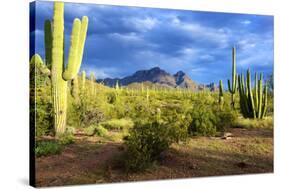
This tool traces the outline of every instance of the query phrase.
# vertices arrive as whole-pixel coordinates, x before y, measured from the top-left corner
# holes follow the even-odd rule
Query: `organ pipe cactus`
[[[223,84],[221,79],[219,82],[219,104],[222,105],[223,105],[224,100],[223,93]]]
[[[234,46],[232,49],[232,86],[229,79],[228,82],[228,89],[231,94],[231,104],[234,109],[235,103],[235,95],[237,87],[237,82],[236,65],[236,49]]]
[[[82,60],[84,47],[88,25],[88,18],[84,15],[82,19],[82,23],[79,19],[75,18],[73,22],[73,26],[72,30],[71,39],[68,57],[68,63],[66,67],[64,67],[64,54],[66,54],[64,51],[64,2],[54,2],[54,9],[53,22],[49,21],[50,20],[45,21],[44,31],[45,33],[45,45],[46,63],[47,67],[51,68],[50,74],[51,76],[52,91],[52,95],[54,114],[54,123],[56,134],[57,135],[63,134],[65,132],[66,124],[67,100],[67,82],[70,81],[76,77],[79,71]]]
[[[249,69],[247,70],[247,74],[246,83],[242,74],[238,76],[238,84],[240,100],[240,104],[241,112],[245,118],[263,119],[266,115],[267,107],[267,85],[265,85],[263,89],[262,84],[263,76],[264,75],[260,74],[259,80],[256,73],[255,76],[255,87],[256,88],[252,89],[251,84],[251,74]]]

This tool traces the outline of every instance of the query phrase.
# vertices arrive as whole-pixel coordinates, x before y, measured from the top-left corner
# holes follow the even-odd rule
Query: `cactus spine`
[[[224,101],[223,92],[223,84],[221,79],[219,82],[219,103],[222,107]]]
[[[77,74],[79,70],[82,61],[84,44],[85,42],[88,25],[88,18],[84,16],[82,19],[82,25],[80,20],[76,18],[73,22],[73,28],[72,30],[70,47],[69,51],[68,64],[66,68],[64,66],[64,2],[54,2],[54,9],[53,24],[48,19],[45,23],[45,41],[46,63],[51,63],[51,72],[52,94],[54,113],[54,123],[56,134],[57,135],[63,134],[65,132],[66,122],[67,98],[67,82],[73,79]]]
[[[256,88],[252,89],[251,84],[251,76],[249,68],[247,71],[246,85],[244,79],[243,74],[239,75],[238,80],[239,93],[240,97],[240,102],[241,112],[245,118],[253,118],[262,119],[266,116],[267,104],[267,85],[265,85],[263,90],[262,84],[263,76],[264,75],[260,74],[259,80],[256,73],[255,76],[255,87]],[[254,95],[253,93],[254,90]]]
[[[234,46],[232,49],[232,86],[229,79],[228,82],[228,87],[229,91],[231,94],[231,104],[234,109],[235,105],[235,95],[237,87],[237,82],[236,65],[236,49]]]

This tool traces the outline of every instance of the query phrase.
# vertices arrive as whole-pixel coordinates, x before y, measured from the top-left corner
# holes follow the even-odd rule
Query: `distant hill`
[[[136,88],[138,85],[138,83],[145,83],[147,87],[148,86],[156,85],[157,88],[161,87],[170,88],[184,88],[189,89],[193,91],[202,90],[207,88],[211,90],[211,91],[216,90],[217,87],[212,83],[208,85],[198,84],[195,82],[188,76],[182,71],[178,71],[176,74],[172,75],[164,70],[163,70],[158,67],[154,67],[154,68],[147,70],[140,70],[134,73],[133,75],[127,76],[123,78],[106,78],[102,80],[100,79],[96,81],[100,83],[102,82],[105,85],[112,87],[116,86],[117,81],[120,86],[127,86],[131,88]]]

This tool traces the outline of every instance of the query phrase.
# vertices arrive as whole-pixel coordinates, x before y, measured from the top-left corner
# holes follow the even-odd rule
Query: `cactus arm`
[[[81,22],[80,20],[76,18],[73,22],[73,25],[71,37],[71,42],[69,50],[68,60],[68,64],[66,69],[63,74],[63,79],[67,81],[73,79],[77,74],[79,70],[80,66],[80,64],[78,64],[78,51],[79,39],[81,27]]]
[[[52,56],[52,29],[51,22],[50,20],[46,20],[44,24],[44,34],[45,50],[45,59],[46,65],[49,69],[51,68]]]
[[[260,119],[262,115],[262,110],[263,96],[262,81],[262,72],[260,75],[260,79],[258,81],[258,113],[257,117]]]
[[[254,97],[255,106],[258,107],[258,101],[259,103],[258,96],[258,76],[256,72],[255,74],[255,83],[254,94],[253,98]]]
[[[263,103],[262,112],[261,119],[265,117],[267,109],[267,84],[266,86],[265,84],[264,89]]]
[[[247,82],[248,92],[248,97],[250,102],[249,102],[251,109],[253,118],[256,118],[256,115],[255,106],[252,93],[251,82],[251,76],[249,68],[247,71],[247,80],[246,84]]]
[[[230,85],[230,80],[228,80],[228,89],[230,93],[232,93],[231,84]]]
[[[31,64],[35,66],[35,69],[39,69],[38,70],[45,75],[49,75],[48,76],[50,75],[50,71],[45,64],[44,64],[42,59],[39,54],[36,54],[32,56],[31,60]]]
[[[82,62],[83,56],[83,54],[85,43],[88,27],[88,18],[87,16],[83,16],[82,18],[81,29],[79,38],[78,51],[78,60],[77,64],[80,69],[80,66]]]

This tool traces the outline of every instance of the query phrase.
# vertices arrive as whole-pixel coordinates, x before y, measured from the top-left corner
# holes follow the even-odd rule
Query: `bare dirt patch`
[[[242,174],[265,173],[273,173],[273,138],[272,130],[260,129],[246,129],[236,128],[228,130],[234,135],[230,140],[224,140],[219,137],[212,138],[210,137],[199,137],[193,138],[186,144],[175,144],[167,151],[162,154],[158,162],[148,170],[140,173],[126,173],[122,164],[122,156],[125,151],[125,147],[122,143],[102,142],[97,138],[93,137],[76,137],[75,143],[66,146],[61,154],[44,157],[36,158],[36,182],[37,186],[53,186],[79,184],[85,184],[132,181],[180,178]]]

